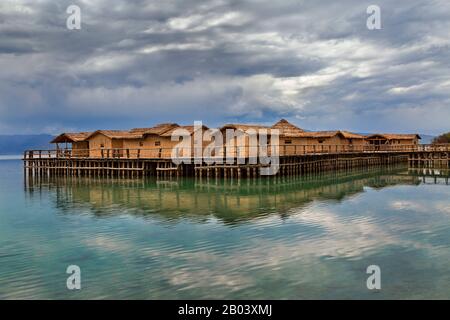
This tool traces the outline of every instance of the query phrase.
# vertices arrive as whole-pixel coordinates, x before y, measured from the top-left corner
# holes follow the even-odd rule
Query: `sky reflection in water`
[[[445,178],[421,178],[404,168],[374,169],[296,178],[231,181],[197,181],[186,179],[177,181],[76,179],[56,178],[24,182],[20,161],[0,161],[0,299],[23,298],[61,298],[65,299],[94,298],[138,298],[147,299],[170,298],[286,299],[335,298],[450,298],[448,265],[450,261],[450,188]],[[66,267],[71,264],[80,265],[82,272],[82,290],[75,292],[66,289]],[[382,273],[382,291],[374,292],[366,288],[366,267],[372,264],[380,265]]]

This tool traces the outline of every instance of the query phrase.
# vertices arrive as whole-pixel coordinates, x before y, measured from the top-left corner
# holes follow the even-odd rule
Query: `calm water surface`
[[[17,160],[0,160],[0,299],[66,299],[137,298],[141,299],[178,298],[211,299],[311,299],[450,298],[450,187],[447,179],[416,176],[404,168],[366,170],[299,178],[258,180],[196,182],[189,179],[177,181],[73,179],[45,179],[25,182],[21,162]],[[73,264],[80,266],[82,273],[82,291],[66,290],[66,267]],[[374,264],[380,266],[382,274],[382,289],[376,292],[366,289],[366,267]]]

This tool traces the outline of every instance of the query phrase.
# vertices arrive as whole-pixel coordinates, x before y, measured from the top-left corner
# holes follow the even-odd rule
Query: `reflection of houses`
[[[380,188],[400,184],[419,184],[419,178],[405,175],[398,175],[403,169],[387,171],[373,170],[359,170],[308,177],[294,177],[271,180],[249,180],[238,183],[227,182],[217,184],[213,182],[200,181],[196,182],[190,179],[182,179],[168,183],[152,180],[130,180],[78,179],[49,177],[45,184],[37,181],[34,186],[31,181],[26,191],[32,193],[34,188],[49,187],[57,194],[56,199],[61,203],[60,207],[69,206],[68,212],[73,212],[73,205],[85,206],[97,216],[107,216],[126,212],[136,215],[146,216],[169,221],[179,219],[205,219],[213,216],[227,223],[234,223],[251,220],[277,212],[284,216],[296,209],[302,209],[313,201],[339,201],[364,191],[365,186]]]

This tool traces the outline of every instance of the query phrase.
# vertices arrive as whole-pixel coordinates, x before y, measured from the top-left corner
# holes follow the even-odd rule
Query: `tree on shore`
[[[442,134],[441,135],[433,139],[432,143],[435,144],[450,143],[450,132]]]

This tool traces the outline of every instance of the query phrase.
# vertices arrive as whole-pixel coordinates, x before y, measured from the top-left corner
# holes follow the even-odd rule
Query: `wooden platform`
[[[129,178],[149,176],[165,177],[180,176],[210,177],[221,178],[253,178],[261,176],[261,169],[268,165],[254,164],[248,158],[243,160],[241,164],[208,164],[203,161],[196,163],[175,165],[170,158],[150,158],[128,157],[134,153],[113,151],[101,153],[112,157],[93,158],[73,156],[72,152],[57,150],[33,150],[24,152],[24,169],[27,175],[76,176],[117,177]],[[298,175],[336,170],[375,166],[391,165],[403,163],[413,168],[450,168],[450,145],[418,145],[414,146],[397,146],[378,148],[371,146],[356,151],[352,148],[339,152],[333,152],[338,148],[329,147],[321,149],[319,153],[283,154],[279,157],[279,169],[277,175]]]
[[[250,178],[260,176],[260,169],[268,166],[259,164],[209,165],[205,163],[199,164],[188,164],[174,165],[170,159],[163,160],[157,159],[76,159],[40,158],[42,159],[24,159],[24,169],[27,175],[76,176],[119,177],[127,178],[149,176],[182,176],[236,178],[246,177]],[[290,156],[280,157],[280,161],[278,175],[296,175],[333,170],[348,169],[362,167],[403,163],[408,164],[408,154],[391,154],[381,153],[379,154],[333,154]]]

